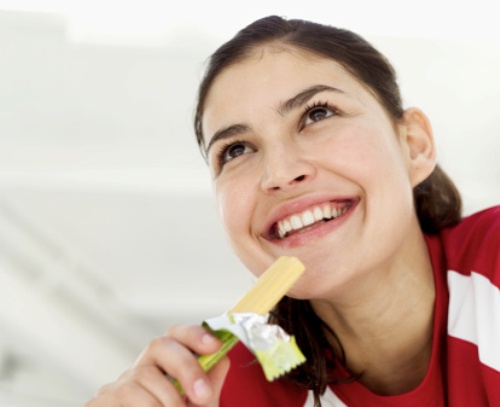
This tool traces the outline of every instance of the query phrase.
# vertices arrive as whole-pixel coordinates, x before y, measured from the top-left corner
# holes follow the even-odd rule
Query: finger
[[[225,378],[229,370],[230,365],[230,361],[228,357],[224,357],[214,366],[208,374],[208,377],[211,383],[213,389],[214,395],[213,401],[210,405],[210,407],[219,407],[220,397]]]
[[[164,407],[165,405],[137,382],[130,381],[117,386],[111,391],[108,389],[105,393],[101,393],[97,395],[86,404],[85,407],[106,407],[118,405],[121,407],[132,407],[136,406],[147,407]],[[186,404],[172,404],[175,406],[182,406]]]
[[[215,352],[219,349],[221,342],[214,334],[201,326],[184,325],[172,326],[167,332],[166,336],[173,338],[199,354],[207,354]]]
[[[170,376],[176,378],[181,386],[185,394],[189,400],[204,406],[208,402],[213,398],[213,392],[210,380],[208,378],[206,373],[197,359],[197,357],[186,348],[176,342],[172,344],[172,348],[178,347],[175,361],[171,360],[167,372]]]
[[[133,370],[133,371],[128,379],[138,383],[157,399],[160,401],[162,406],[185,406],[184,399],[163,372],[159,370],[156,366],[140,366]]]
[[[165,338],[170,338],[182,344],[188,348],[193,352],[199,354],[208,354],[216,352],[221,345],[221,341],[213,334],[200,326],[174,326],[164,335],[152,341],[142,354],[141,354],[136,362],[136,365],[145,364],[143,365],[154,364],[157,357],[156,352],[164,353],[163,346]]]
[[[136,368],[151,366],[156,366],[164,373],[177,379],[189,399],[194,402],[200,404],[206,404],[212,399],[213,391],[209,380],[206,374],[200,365],[195,354],[183,344],[171,337],[163,336],[152,341],[148,346],[144,354],[138,362]],[[220,346],[216,343],[215,350]],[[208,345],[208,348],[212,349],[214,348]],[[203,334],[199,339],[203,338]]]

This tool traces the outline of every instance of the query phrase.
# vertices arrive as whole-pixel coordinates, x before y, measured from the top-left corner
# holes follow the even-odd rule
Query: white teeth
[[[294,215],[290,218],[290,222],[293,229],[299,229],[303,227],[302,221],[298,215]]]
[[[319,221],[323,219],[324,217],[323,211],[320,207],[316,207],[313,209],[314,219],[315,221]]]
[[[333,218],[332,217],[332,210],[330,204],[325,204],[323,208],[323,214],[324,218],[329,219]]]
[[[349,203],[345,206],[341,208],[332,207],[330,203],[327,203],[321,206],[316,206],[299,214],[293,215],[286,219],[282,220],[277,223],[277,231],[280,238],[284,238],[291,230],[298,230],[310,225],[311,225],[324,219],[329,219],[336,218],[346,213],[351,206]]]
[[[286,230],[284,224],[284,222],[279,222],[278,225],[279,230],[279,234],[280,238],[283,238],[286,234]]]
[[[332,208],[332,217],[335,218],[339,216],[339,213],[337,208]]]
[[[313,214],[311,211],[307,210],[308,211],[303,212],[301,216],[303,225],[306,226],[313,224],[315,221],[315,219]]]

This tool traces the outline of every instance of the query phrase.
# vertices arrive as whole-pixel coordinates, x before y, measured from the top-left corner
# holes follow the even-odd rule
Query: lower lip
[[[309,230],[303,232],[297,233],[283,239],[273,239],[272,242],[284,247],[294,247],[303,246],[309,244],[339,228],[351,217],[357,206],[357,202],[344,214],[337,218],[321,224]]]

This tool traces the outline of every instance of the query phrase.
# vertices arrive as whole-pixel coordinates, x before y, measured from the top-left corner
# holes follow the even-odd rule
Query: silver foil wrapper
[[[231,315],[231,316],[235,323],[241,327],[245,333],[249,347],[255,350],[267,351],[272,348],[276,340],[280,339],[285,342],[290,342],[290,337],[282,328],[277,325],[267,324],[268,317],[259,315],[254,313],[236,313]]]

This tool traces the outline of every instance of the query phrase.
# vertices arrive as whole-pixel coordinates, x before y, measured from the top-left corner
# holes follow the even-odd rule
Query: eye
[[[249,153],[255,150],[244,142],[236,141],[222,147],[218,154],[218,162],[220,167],[222,167],[228,162],[240,156]]]
[[[332,108],[325,104],[319,104],[312,107],[308,107],[304,116],[304,125],[309,125],[334,115],[336,111]]]

